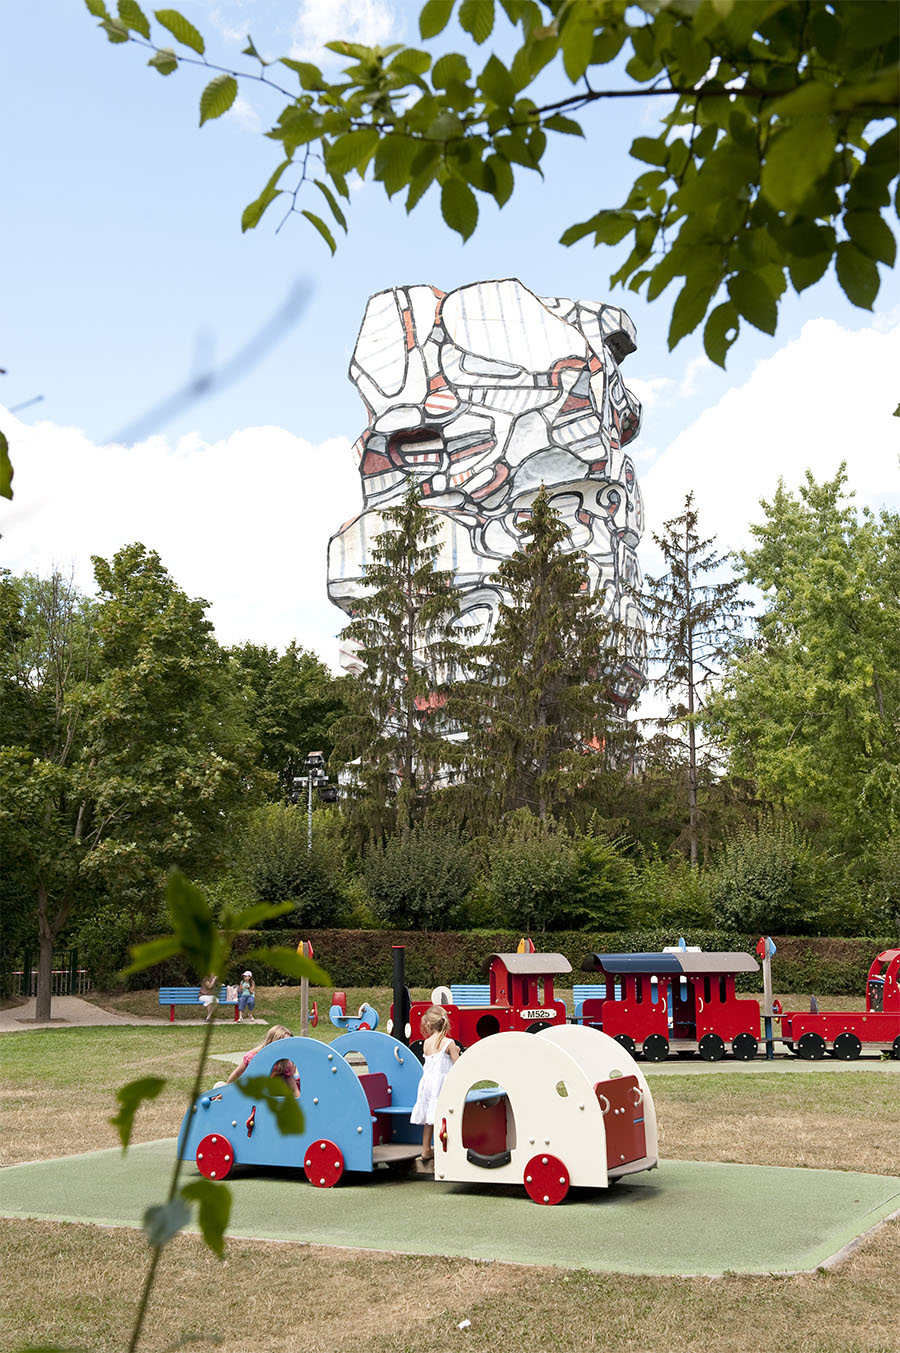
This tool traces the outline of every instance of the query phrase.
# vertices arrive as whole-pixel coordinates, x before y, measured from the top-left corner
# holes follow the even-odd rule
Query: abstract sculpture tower
[[[362,590],[370,541],[385,529],[380,510],[398,504],[414,479],[422,503],[442,517],[441,551],[435,567],[451,570],[463,595],[462,623],[473,627],[471,642],[489,643],[502,593],[495,580],[496,568],[522,544],[520,528],[542,483],[569,529],[571,545],[587,555],[589,590],[621,636],[619,669],[609,675],[611,690],[624,712],[644,685],[645,629],[638,601],[641,579],[636,552],[643,528],[643,505],[627,446],[640,432],[641,406],[622,381],[618,365],[636,348],[634,325],[623,310],[594,302],[538,297],[516,279],[474,283],[446,293],[426,285],[390,288],[370,298],[348,371],[367,407],[369,425],[356,444],[363,490],[363,511],[344,525],[329,542],[328,585],[330,600],[349,613]]]

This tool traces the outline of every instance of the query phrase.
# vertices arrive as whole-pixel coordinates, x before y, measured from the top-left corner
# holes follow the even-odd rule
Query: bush
[[[543,931],[563,922],[579,879],[579,859],[571,839],[554,823],[548,823],[534,817],[526,811],[518,811],[507,816],[500,840],[494,849],[484,888],[485,900],[503,926],[524,930]]]
[[[392,925],[419,925],[428,929],[454,920],[474,880],[474,869],[468,848],[454,835],[435,831],[426,826],[417,826],[405,837],[398,831],[384,846],[371,848],[364,862],[364,878],[373,902],[374,913],[380,922]]]
[[[339,839],[331,832],[328,813],[315,813],[311,851],[308,839],[308,822],[306,814],[295,806],[271,802],[250,813],[239,843],[234,871],[237,881],[253,901],[276,903],[290,901],[295,904],[290,922],[300,926],[326,926],[340,919],[344,908],[343,856]],[[284,925],[283,918],[275,924]]]
[[[646,920],[658,926],[668,926],[679,933],[689,927],[712,927],[713,921],[709,874],[702,869],[692,866],[681,854],[673,854],[664,859],[654,850],[650,855],[642,858],[637,866],[636,888],[643,901],[643,913]]]
[[[649,918],[639,890],[639,875],[632,861],[622,853],[624,838],[610,840],[597,836],[584,836],[575,841],[576,874],[567,899],[558,918],[558,924],[569,928],[580,923],[612,929],[636,924]]]
[[[714,919],[718,925],[761,933],[820,934],[835,929],[848,905],[853,912],[846,880],[833,855],[816,852],[807,838],[790,823],[775,821],[744,830],[725,844],[723,854],[709,872],[710,894]]]

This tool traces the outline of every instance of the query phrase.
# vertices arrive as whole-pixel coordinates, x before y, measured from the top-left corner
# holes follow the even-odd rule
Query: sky
[[[626,153],[632,138],[652,129],[657,110],[607,103],[585,120],[586,141],[563,136],[548,156],[545,180],[524,171],[512,201],[502,212],[485,203],[478,231],[466,244],[444,226],[432,194],[410,215],[371,181],[356,187],[335,258],[303,219],[272,208],[255,231],[241,234],[240,217],[278,162],[278,148],[262,136],[283,105],[260,86],[247,86],[229,115],[199,128],[198,104],[205,73],[186,67],[166,79],[146,67],[147,53],[134,45],[111,46],[79,0],[7,0],[0,14],[3,214],[0,310],[0,425],[9,438],[15,470],[13,503],[0,505],[0,564],[15,573],[69,571],[85,592],[93,588],[92,562],[137,539],[154,550],[186,593],[205,598],[220,643],[251,641],[282,649],[294,639],[336,669],[342,614],[326,599],[326,541],[362,504],[351,448],[366,418],[346,370],[369,295],[394,285],[429,282],[445,290],[472,281],[516,276],[539,295],[581,297],[625,306],[638,327],[638,350],[623,364],[623,378],[645,404],[642,434],[632,450],[649,517],[640,562],[652,574],[660,562],[651,540],[693,490],[704,535],[714,535],[720,554],[745,546],[781,476],[795,489],[809,468],[818,479],[832,477],[843,459],[858,503],[900,508],[900,421],[893,419],[900,366],[900,281],[887,272],[873,313],[852,308],[832,279],[785,303],[776,338],[746,330],[722,372],[706,360],[698,333],[668,352],[666,338],[673,291],[653,303],[608,285],[618,252],[557,243],[565,227],[621,200],[639,169]],[[339,70],[321,44],[332,38],[419,45],[413,0],[188,0],[179,6],[207,38],[209,59],[251,70],[240,54],[248,31],[264,56],[291,54]],[[192,380],[220,368],[224,378],[202,399],[179,397]],[[455,46],[483,65],[493,40],[477,51],[457,29]]]

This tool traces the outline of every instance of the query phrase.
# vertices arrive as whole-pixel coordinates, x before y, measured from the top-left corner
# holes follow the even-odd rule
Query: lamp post
[[[297,803],[300,799],[300,791],[305,788],[307,792],[308,833],[308,853],[312,852],[312,809],[313,789],[317,788],[323,800],[333,802],[337,797],[334,788],[328,786],[328,777],[325,772],[324,757],[321,751],[311,751],[305,759],[306,775],[293,778],[292,802]]]

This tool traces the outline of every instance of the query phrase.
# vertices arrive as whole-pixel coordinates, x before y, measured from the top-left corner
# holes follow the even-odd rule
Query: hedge
[[[316,962],[330,974],[333,988],[387,986],[392,984],[392,947],[404,945],[406,984],[421,988],[485,980],[485,960],[494,952],[515,952],[521,932],[499,931],[440,932],[325,929],[302,934],[313,944]],[[879,951],[899,945],[896,937],[775,937],[776,951],[772,965],[774,990],[785,995],[795,992],[865,997],[865,978],[873,958]],[[656,952],[678,940],[670,931],[642,929],[616,932],[560,931],[536,939],[537,948],[562,953],[571,962],[573,971],[557,980],[556,986],[563,991],[582,979],[581,963],[589,952]],[[754,954],[759,936],[735,931],[697,930],[684,934],[685,941],[706,951],[736,951]],[[262,945],[285,945],[295,950],[300,937],[296,930],[267,930],[263,932],[244,932],[235,938],[232,978],[242,971],[247,953]],[[141,988],[172,984],[193,984],[197,978],[175,958],[139,975]],[[289,985],[289,980],[255,959],[252,965],[257,986]],[[738,976],[736,989],[746,992],[762,991],[762,972]]]

